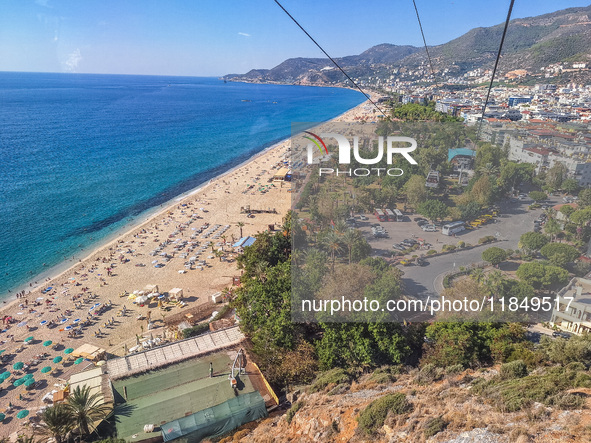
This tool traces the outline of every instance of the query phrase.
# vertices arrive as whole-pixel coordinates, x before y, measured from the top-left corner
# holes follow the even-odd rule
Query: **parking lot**
[[[528,197],[522,200],[516,199],[505,199],[499,204],[500,213],[495,222],[490,222],[476,229],[463,231],[452,237],[441,234],[440,228],[435,232],[424,232],[413,219],[421,216],[417,214],[407,214],[406,221],[400,222],[379,222],[374,215],[366,214],[367,220],[357,220],[357,228],[360,229],[372,247],[374,256],[390,257],[395,250],[392,245],[405,239],[422,238],[433,247],[415,251],[412,255],[421,255],[426,253],[428,249],[435,249],[439,252],[444,244],[456,245],[460,240],[473,245],[477,244],[480,238],[491,235],[496,237],[499,242],[494,245],[506,249],[517,249],[520,236],[524,233],[534,231],[534,222],[544,211],[540,209],[529,210],[528,206],[533,202]],[[403,280],[406,294],[422,298],[431,295],[437,295],[440,289],[437,284],[438,278],[448,272],[458,268],[482,261],[481,255],[483,250],[490,246],[483,246],[434,257],[425,257],[428,264],[424,266],[399,266],[404,273]],[[387,232],[388,237],[382,238],[375,238],[371,231],[371,226],[379,223]],[[547,203],[551,206],[562,202],[559,197],[552,197]]]

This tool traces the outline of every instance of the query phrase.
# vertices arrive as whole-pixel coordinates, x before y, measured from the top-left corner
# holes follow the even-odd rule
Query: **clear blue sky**
[[[71,72],[211,76],[245,72],[253,68],[271,68],[289,57],[319,57],[321,53],[272,0],[0,0],[0,71]],[[336,57],[357,54],[376,44],[385,43],[423,45],[411,0],[398,1],[394,0],[283,0],[283,4],[330,54]],[[510,0],[417,0],[428,45],[442,44],[475,27],[496,25],[504,21]],[[533,16],[573,6],[586,6],[590,1],[564,0],[517,0],[512,18]]]

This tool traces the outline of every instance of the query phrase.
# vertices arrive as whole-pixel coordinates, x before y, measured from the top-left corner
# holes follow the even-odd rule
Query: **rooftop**
[[[568,285],[561,290],[558,294],[562,297],[574,297],[572,301],[579,303],[587,304],[591,305],[591,280],[583,278],[573,278]]]
[[[153,349],[143,352],[107,361],[107,370],[111,379],[117,379],[144,372],[192,358],[235,345],[241,342],[245,337],[240,331],[237,325],[230,328],[217,331],[174,343],[170,345]]]
[[[159,432],[143,433],[144,425],[153,424],[157,427],[173,421],[221,404],[236,397],[228,379],[236,352],[232,351],[222,351],[199,358],[195,358],[167,367],[122,379],[112,381],[114,394],[118,404],[116,411],[117,422],[116,427],[118,437],[131,441],[140,441],[157,436]],[[238,387],[238,396],[256,391],[247,375],[241,375]],[[209,377],[209,363],[213,363],[214,377]]]

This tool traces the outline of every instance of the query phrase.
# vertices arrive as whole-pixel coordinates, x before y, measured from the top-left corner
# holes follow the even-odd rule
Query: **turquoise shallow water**
[[[328,120],[361,103],[365,98],[355,91],[334,88],[228,83],[212,78],[22,73],[0,72],[0,298],[48,268],[87,250],[140,214],[192,189],[236,165],[279,140],[289,137],[292,122]]]

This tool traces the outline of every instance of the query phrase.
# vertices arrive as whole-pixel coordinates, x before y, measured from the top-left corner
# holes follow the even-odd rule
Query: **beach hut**
[[[144,290],[143,290],[145,294],[148,294],[158,292],[158,286],[154,284],[149,284],[145,286]]]
[[[286,176],[290,173],[289,172],[288,168],[280,168],[273,176],[273,181],[284,181],[286,180]]]
[[[103,349],[91,344],[86,343],[75,349],[72,353],[72,357],[77,358],[75,359],[81,358],[89,360],[95,362],[99,361],[103,359],[106,353],[107,352]]]
[[[169,298],[173,300],[180,301],[183,299],[183,289],[181,288],[173,288],[168,292],[169,296]]]

